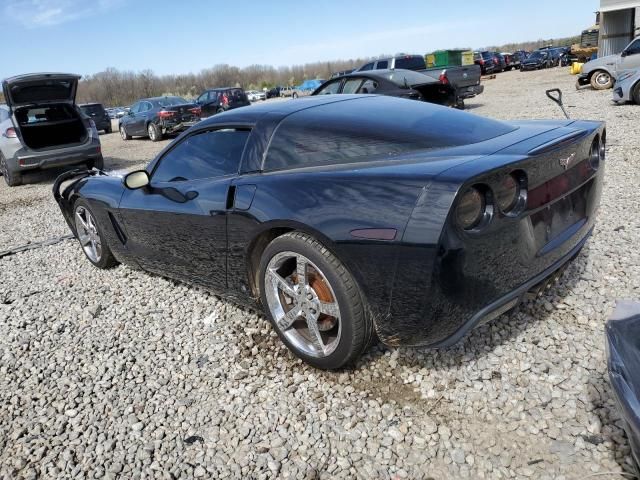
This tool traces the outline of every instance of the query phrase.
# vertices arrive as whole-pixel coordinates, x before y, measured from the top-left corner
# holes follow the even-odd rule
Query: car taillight
[[[456,223],[464,230],[470,230],[480,224],[485,214],[487,206],[485,196],[483,192],[478,187],[474,186],[465,191],[458,200],[455,212]]]
[[[480,59],[479,61],[480,65],[484,65],[485,62],[484,59]]]
[[[517,202],[520,196],[520,188],[518,179],[512,174],[510,174],[503,177],[496,188],[494,193],[497,205],[503,213],[507,213],[513,209]]]
[[[173,117],[175,114],[175,112],[174,111],[170,111],[162,110],[158,112],[158,117],[162,119],[165,119]]]
[[[188,110],[194,115],[199,116],[201,115],[201,107],[194,107]]]
[[[494,58],[493,60],[494,64],[498,65],[497,64],[499,63],[497,58]]]
[[[17,138],[17,134],[15,128],[11,127],[10,127],[6,129],[4,133],[4,136],[8,138]]]
[[[228,102],[228,98],[226,94],[223,94],[222,97],[222,102],[224,105],[228,105],[229,101]]]
[[[447,77],[445,72],[444,71],[440,74],[439,79],[439,81],[444,85],[448,85],[449,83],[449,81]]]

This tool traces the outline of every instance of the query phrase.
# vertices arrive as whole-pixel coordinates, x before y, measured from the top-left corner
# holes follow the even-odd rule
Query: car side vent
[[[226,209],[229,210],[233,208],[235,199],[236,187],[235,185],[231,185],[228,190],[227,195],[226,205]]]
[[[122,229],[117,221],[111,212],[108,212],[108,215],[113,227],[116,234],[118,238],[123,245],[126,244],[127,240],[126,236],[122,230]]]

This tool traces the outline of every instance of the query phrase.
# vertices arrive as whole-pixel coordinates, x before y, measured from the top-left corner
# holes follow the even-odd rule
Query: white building
[[[602,56],[619,53],[628,45],[633,38],[640,35],[640,0],[600,0],[600,17],[599,46],[598,56]]]

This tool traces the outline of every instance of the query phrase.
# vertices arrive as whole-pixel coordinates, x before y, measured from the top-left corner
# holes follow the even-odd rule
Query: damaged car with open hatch
[[[312,96],[293,102],[270,103],[227,112],[198,123],[170,144],[142,170],[131,172],[122,178],[95,172],[70,172],[57,178],[53,194],[89,262],[102,269],[123,262],[153,273],[199,285],[242,304],[263,310],[282,340],[293,353],[316,368],[336,369],[354,362],[377,336],[384,344],[439,347],[455,344],[472,328],[515,307],[526,294],[543,288],[579,253],[593,230],[603,182],[606,131],[602,122],[559,120],[501,122],[433,104],[384,96],[343,94]]]
[[[29,171],[70,165],[83,164],[90,168],[103,168],[103,160],[98,133],[94,122],[84,114],[75,103],[76,92],[80,75],[57,73],[36,73],[17,76],[3,80],[2,85],[6,105],[0,105],[0,172],[9,186],[20,185],[23,181],[23,175]]]

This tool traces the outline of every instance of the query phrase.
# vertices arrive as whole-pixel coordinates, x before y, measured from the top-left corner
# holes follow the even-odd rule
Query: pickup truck
[[[604,90],[612,87],[619,71],[640,68],[640,37],[636,37],[620,54],[608,55],[589,61],[582,66],[582,70],[577,82],[578,86],[585,86],[589,84],[596,90]]]
[[[464,108],[464,100],[473,97],[482,93],[485,88],[480,84],[481,70],[480,65],[451,66],[443,67],[427,68],[425,58],[420,55],[396,55],[398,56],[377,59],[370,62],[355,70],[357,72],[386,69],[403,69],[416,71],[440,81],[442,84],[451,86],[455,94],[454,104],[459,108]]]

